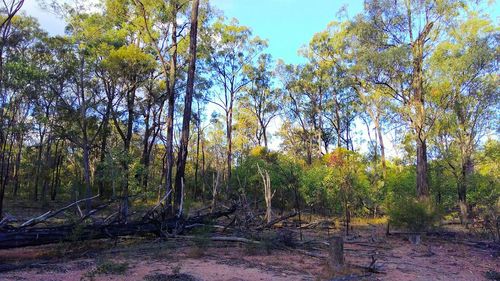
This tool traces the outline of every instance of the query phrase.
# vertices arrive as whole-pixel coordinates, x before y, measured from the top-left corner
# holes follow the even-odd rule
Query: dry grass
[[[351,221],[351,225],[353,226],[357,226],[376,225],[382,225],[387,224],[388,219],[389,218],[385,216],[383,217],[371,218],[367,218],[357,217],[352,219]]]

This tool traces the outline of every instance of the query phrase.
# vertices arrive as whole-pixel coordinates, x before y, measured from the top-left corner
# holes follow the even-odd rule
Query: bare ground
[[[234,281],[239,280],[388,280],[439,280],[462,281],[487,280],[487,272],[500,271],[500,262],[498,248],[479,247],[462,237],[423,237],[422,243],[418,245],[411,244],[404,235],[385,236],[383,227],[366,226],[356,229],[355,234],[347,237],[345,247],[346,262],[349,266],[340,270],[331,270],[326,264],[327,248],[319,246],[302,246],[297,249],[272,249],[237,243],[217,242],[202,239],[194,242],[188,239],[177,238],[166,241],[141,239],[123,239],[119,241],[102,240],[4,250],[0,250],[0,265],[21,268],[0,273],[0,280],[33,280],[37,281],[76,280],[147,280],[151,281],[176,280]],[[305,239],[325,240],[329,235],[323,231],[310,231],[305,233]],[[366,269],[374,256],[376,268],[381,273],[370,273]]]

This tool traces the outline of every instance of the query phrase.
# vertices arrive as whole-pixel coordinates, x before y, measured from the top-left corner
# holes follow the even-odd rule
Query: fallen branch
[[[170,190],[170,191],[166,193],[162,199],[152,208],[145,213],[142,217],[143,220],[149,217],[157,208],[163,204],[163,202],[167,200],[168,196],[171,194],[172,190]]]
[[[252,244],[260,244],[261,242],[240,237],[232,237],[218,236],[214,236],[216,237],[211,237],[210,240],[215,241],[232,242],[236,242]]]
[[[261,230],[272,227],[272,226],[281,221],[286,220],[297,215],[297,213],[298,212],[294,211],[290,213],[274,219],[268,223],[266,223],[266,224],[256,228],[256,230]]]
[[[165,236],[165,230],[175,230],[176,233],[182,233],[185,225],[200,224],[209,224],[219,217],[226,216],[233,213],[238,206],[234,205],[227,210],[220,211],[205,215],[185,219],[175,217],[163,220],[137,221],[132,221],[126,224],[122,223],[98,224],[94,224],[82,226],[77,229],[75,224],[49,227],[26,227],[9,229],[0,233],[0,249],[16,248],[17,247],[41,245],[53,243],[78,241],[105,238],[113,238],[121,236],[154,234],[158,236]]]
[[[287,250],[292,251],[298,252],[305,255],[313,257],[320,259],[327,259],[327,256],[318,254],[313,252],[308,251],[301,249],[296,249],[288,247],[286,247]]]
[[[327,220],[319,220],[321,221],[317,221],[313,222],[303,225],[300,226],[301,229],[314,229],[319,226],[321,225],[323,229],[333,229],[335,228],[335,224],[333,221]]]
[[[78,200],[66,206],[55,211],[49,211],[37,217],[30,219],[22,224],[21,224],[20,228],[32,227],[33,226],[40,223],[45,221],[72,207],[76,205],[78,206],[79,203],[88,201],[96,198],[100,196],[99,193],[98,195],[91,197],[83,199]],[[82,214],[82,218],[84,217]]]

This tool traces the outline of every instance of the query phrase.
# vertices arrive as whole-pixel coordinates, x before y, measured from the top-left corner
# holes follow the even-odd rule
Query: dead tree
[[[216,206],[216,199],[218,192],[218,188],[220,180],[220,173],[221,172],[217,171],[216,177],[214,177],[212,188],[212,195],[211,210],[212,212],[215,210]]]
[[[271,185],[270,178],[269,174],[267,170],[262,171],[259,165],[257,164],[258,171],[261,177],[262,177],[264,188],[264,192],[266,207],[266,219],[267,223],[271,223],[272,219],[272,199],[274,195],[275,194],[271,192]]]
[[[3,224],[0,230],[0,249],[4,249],[27,246],[31,246],[63,242],[73,242],[93,239],[110,238],[115,238],[120,236],[139,235],[147,235],[154,234],[161,237],[168,237],[167,233],[172,233],[181,234],[186,230],[185,225],[209,224],[218,218],[232,214],[236,211],[238,205],[233,205],[232,207],[222,210],[190,217],[185,219],[181,216],[169,216],[166,212],[165,208],[157,208],[165,201],[169,194],[167,193],[161,203],[155,206],[143,215],[138,218],[129,220],[126,224],[122,221],[118,211],[104,219],[95,219],[96,214],[111,205],[111,201],[104,204],[85,214],[77,221],[71,224],[36,227],[34,225],[42,223],[48,224],[48,219],[52,218],[85,200],[96,199],[93,197],[77,201],[55,211],[50,211],[44,214],[31,219],[17,227]],[[94,223],[87,223],[91,217],[94,219]],[[108,218],[116,214],[115,219]]]

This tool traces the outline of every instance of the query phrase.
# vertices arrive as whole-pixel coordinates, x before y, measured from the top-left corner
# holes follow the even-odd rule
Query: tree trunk
[[[127,126],[127,130],[124,140],[124,151],[125,157],[121,161],[123,172],[123,177],[124,181],[122,187],[122,200],[120,212],[122,218],[126,223],[127,219],[129,206],[129,168],[129,159],[130,149],[133,133],[133,127],[135,116],[134,111],[136,88],[134,87],[127,92],[127,105],[128,115]],[[115,123],[118,127],[119,125],[115,118]]]
[[[195,168],[195,172],[194,177],[195,177],[194,182],[195,186],[194,187],[193,193],[193,198],[197,200],[198,194],[198,184],[199,164],[200,145],[201,129],[200,112],[199,101],[198,104],[198,111],[197,130],[196,150]]]
[[[229,192],[230,181],[231,179],[232,156],[232,102],[231,105],[226,115],[226,128],[227,148],[227,183],[226,185]]]
[[[271,189],[271,185],[270,178],[269,174],[267,170],[262,171],[259,165],[257,164],[258,171],[263,181],[264,191],[264,195],[266,206],[266,219],[267,223],[270,223],[272,219],[272,199],[273,195]]]
[[[374,113],[378,115],[374,118],[374,123],[378,138],[380,149],[380,154],[381,158],[380,160],[382,168],[382,175],[384,182],[386,179],[386,170],[387,170],[386,166],[385,149],[383,137],[382,132],[382,130],[379,123],[379,118],[378,113]]]
[[[44,205],[46,204],[46,199],[49,183],[49,171],[51,167],[51,163],[50,165],[51,159],[50,154],[52,145],[52,141],[50,137],[49,137],[46,148],[44,158],[45,158],[43,166],[43,176],[42,174],[43,180],[41,195],[41,198]]]
[[[427,148],[426,148],[425,123],[426,119],[425,108],[425,102],[423,84],[423,69],[424,47],[426,39],[433,26],[432,22],[426,24],[423,30],[415,41],[411,43],[413,57],[412,74],[412,90],[413,94],[410,105],[415,113],[411,118],[417,145],[417,194],[420,199],[428,198],[429,194],[428,177]]]
[[[54,201],[56,197],[57,193],[57,190],[60,184],[60,169],[62,162],[63,157],[62,153],[58,153],[60,154],[56,154],[56,163],[54,179],[52,184],[51,193],[51,201]]]
[[[204,140],[202,140],[201,143],[202,162],[201,172],[202,174],[202,200],[204,203],[205,199],[205,195],[206,177],[205,158],[205,149]]]
[[[166,185],[165,192],[171,194],[167,197],[166,204],[166,208],[173,212],[171,204],[172,198],[171,192],[172,186],[172,179],[174,159],[173,156],[173,136],[174,132],[173,128],[174,124],[175,100],[175,86],[176,78],[177,56],[177,7],[172,7],[172,32],[171,36],[172,44],[172,53],[170,61],[170,66],[168,86],[168,100],[167,133],[167,150]]]
[[[145,130],[143,140],[143,144],[142,142],[143,147],[141,159],[141,163],[143,166],[142,172],[138,174],[138,178],[143,188],[143,192],[146,194],[148,188],[149,170],[150,157],[149,146],[149,141],[152,129],[150,126],[150,119],[151,103],[150,99],[147,100],[148,105],[146,114],[144,122],[145,122]],[[146,200],[146,195],[143,199]]]
[[[426,142],[424,139],[423,141],[418,138],[417,141],[417,194],[419,198],[423,199],[429,196],[428,173],[427,150],[426,146]]]
[[[192,101],[194,93],[194,85],[196,65],[197,37],[198,15],[199,0],[194,0],[192,5],[191,20],[190,35],[189,58],[189,63],[188,76],[186,88],[185,105],[184,109],[182,130],[179,150],[177,162],[177,167],[175,183],[175,190],[181,192],[176,192],[175,206],[179,216],[182,214],[181,205],[183,198],[182,190],[185,172],[186,161],[187,161],[190,128],[192,109]]]
[[[468,209],[466,197],[468,186],[470,183],[470,178],[473,172],[473,164],[472,160],[470,156],[465,156],[465,160],[464,158],[461,169],[461,175],[460,179],[458,183],[458,196],[460,212],[460,220],[462,224],[466,224],[468,219]]]
[[[267,149],[268,147],[268,141],[267,132],[267,128],[266,126],[262,126],[262,134],[264,141],[264,145]]]
[[[34,192],[33,197],[34,201],[37,201],[38,199],[38,187],[41,170],[41,162],[43,147],[43,135],[41,135],[40,138],[40,143],[38,147],[38,153],[37,158],[35,175],[34,188]]]
[[[21,135],[18,139],[18,148],[16,158],[15,169],[13,177],[14,181],[14,189],[13,194],[16,199],[19,187],[19,175],[21,159],[23,144],[23,136]]]
[[[112,98],[108,98],[113,95],[107,92],[108,99],[108,103],[106,108],[106,112],[104,116],[102,127],[102,132],[100,148],[100,155],[98,175],[98,191],[101,196],[103,196],[105,187],[104,172],[106,157],[107,142],[110,129],[109,126],[109,119],[111,111],[111,107],[113,106]]]
[[[92,197],[91,185],[90,172],[90,147],[86,140],[84,141],[83,150],[83,155],[84,173],[84,177],[86,192],[86,198],[88,198]],[[86,214],[91,211],[92,207],[91,206],[91,200],[87,200],[86,203]]]

